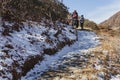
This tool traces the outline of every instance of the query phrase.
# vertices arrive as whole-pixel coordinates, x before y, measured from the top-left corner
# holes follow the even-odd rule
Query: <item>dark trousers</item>
[[[72,22],[72,26],[76,26],[74,27],[78,28],[78,20],[77,19],[73,19]]]
[[[81,29],[83,29],[83,27],[84,23],[80,23]]]

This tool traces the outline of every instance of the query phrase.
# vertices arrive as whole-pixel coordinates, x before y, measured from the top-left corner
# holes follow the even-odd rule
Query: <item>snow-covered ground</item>
[[[89,48],[95,47],[95,46],[99,44],[99,41],[97,36],[94,32],[86,31],[79,31],[78,29],[78,41],[76,41],[73,45],[69,46],[66,46],[61,50],[54,55],[51,56],[47,55],[45,57],[43,61],[38,63],[39,64],[36,64],[34,68],[29,72],[28,72],[26,76],[22,77],[22,79],[20,80],[36,80],[37,77],[41,77],[40,76],[42,73],[50,68],[55,68],[53,69],[58,68],[56,67],[62,63],[59,61],[59,60],[66,56],[67,57],[71,57],[73,53],[74,54],[80,53],[82,55],[80,52],[80,51],[85,50]]]
[[[120,80],[120,75],[115,75],[117,76],[113,76],[110,80]]]
[[[47,52],[46,54],[42,51],[46,48],[53,48],[58,46],[56,45],[60,42],[67,40],[76,40],[77,36],[76,38],[75,32],[77,32],[70,26],[69,26],[62,24],[57,24],[57,28],[51,25],[51,26],[47,27],[41,25],[45,25],[44,23],[40,23],[29,21],[31,22],[23,22],[24,28],[22,28],[19,32],[17,31],[10,32],[10,36],[6,36],[2,35],[3,30],[6,28],[2,27],[1,17],[0,20],[0,80],[12,80],[13,76],[12,70],[16,70],[18,74],[22,72],[22,67],[27,59],[32,56],[44,56],[44,60],[35,65],[34,68],[29,71],[26,75],[27,76],[22,76],[21,80],[35,80],[39,77],[40,77],[43,72],[48,70],[48,69],[52,68],[56,69],[58,65],[60,65],[61,64],[60,59],[64,58],[65,57],[71,58],[73,55],[73,54],[77,54],[82,55],[82,51],[86,50],[89,48],[95,47],[95,46],[99,44],[99,39],[95,33],[90,31],[85,31],[87,30],[79,31],[78,29],[78,41],[77,41],[72,45],[70,46],[66,45],[63,49],[58,51],[58,52],[53,55],[47,55]],[[118,75],[111,77],[111,80],[119,80],[120,76]],[[6,24],[9,28],[10,27],[15,23],[11,23],[5,22],[5,26]],[[62,31],[61,32],[56,38],[54,35],[57,33],[58,29]],[[98,66],[96,66],[96,68],[101,68]],[[49,41],[51,42],[53,43],[49,43]],[[47,40],[48,39],[50,40]]]
[[[65,24],[59,23],[56,24],[56,28],[53,24],[53,27],[51,22],[51,26],[41,26],[46,24],[42,23],[34,22],[31,21],[25,22],[23,22],[23,26],[21,30],[19,31],[12,30],[11,26],[12,27],[14,24],[15,23],[5,22],[5,26],[3,28],[1,18],[0,19],[0,80],[12,80],[13,76],[14,73],[15,75],[20,72],[20,75],[22,71],[22,67],[24,66],[25,61],[29,59],[31,57],[40,56],[44,56],[44,54],[43,50],[48,48],[56,48],[60,41],[61,42],[65,42],[65,39],[70,40],[76,40],[77,36],[76,38],[75,30],[70,26],[66,26]],[[8,29],[12,31],[9,32],[8,30],[9,35],[5,35],[1,34],[3,33],[5,29]],[[57,34],[58,30],[62,30],[60,31],[62,32],[55,37],[55,34]],[[18,77],[16,76],[14,76],[14,77]],[[15,72],[12,72],[13,71]]]

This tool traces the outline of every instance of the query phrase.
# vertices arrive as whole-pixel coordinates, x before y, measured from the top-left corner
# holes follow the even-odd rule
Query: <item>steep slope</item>
[[[115,28],[120,28],[120,11],[118,12],[111,17],[107,20],[99,24],[102,26],[106,26],[108,28],[112,28],[117,29]]]

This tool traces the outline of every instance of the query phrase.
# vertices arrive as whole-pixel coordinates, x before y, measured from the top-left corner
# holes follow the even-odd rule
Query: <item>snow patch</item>
[[[76,54],[83,55],[81,51],[83,51],[89,48],[95,47],[97,44],[98,46],[99,40],[95,39],[98,38],[96,34],[94,32],[82,31],[78,31],[78,41],[76,41],[73,45],[69,46],[66,46],[61,50],[54,55],[52,56],[47,55],[45,56],[43,61],[38,63],[39,64],[36,64],[34,68],[29,72],[28,72],[26,76],[22,77],[22,79],[20,80],[36,80],[42,73],[50,68],[56,69],[59,64],[60,66],[61,62],[59,62],[59,60],[65,57],[72,58],[73,54]]]

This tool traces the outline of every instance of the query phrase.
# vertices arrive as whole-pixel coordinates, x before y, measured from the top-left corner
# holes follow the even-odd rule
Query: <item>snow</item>
[[[43,50],[48,48],[52,48],[56,47],[60,40],[61,41],[65,41],[65,37],[68,40],[76,40],[77,37],[76,36],[74,33],[76,32],[72,27],[61,23],[57,24],[57,29],[53,27],[53,25],[50,27],[41,26],[46,24],[43,23],[41,23],[30,21],[26,21],[28,22],[23,22],[23,24],[24,28],[20,30],[20,32],[15,31],[12,33],[9,34],[12,36],[3,36],[0,32],[0,71],[3,71],[4,73],[5,74],[0,73],[0,80],[11,80],[13,77],[11,72],[12,71],[10,70],[14,68],[17,72],[21,73],[22,72],[21,65],[22,67],[24,63],[29,57],[39,55],[44,55],[44,60],[35,65],[34,68],[29,71],[26,75],[27,76],[22,76],[21,80],[35,80],[39,77],[40,77],[43,72],[48,70],[50,68],[55,69],[60,65],[66,62],[63,61],[62,63],[60,60],[66,58],[70,59],[68,58],[74,59],[73,55],[81,55],[81,58],[81,59],[85,57],[82,56],[83,55],[87,54],[87,52],[91,52],[87,49],[95,47],[101,42],[99,42],[99,38],[94,32],[83,30],[77,30],[78,34],[78,41],[71,45],[67,45],[63,48],[53,55],[51,55],[43,54]],[[102,67],[103,66],[99,65],[100,61],[98,60],[96,60],[94,65],[96,70],[100,70]],[[117,76],[111,76],[113,77],[109,80],[120,80],[120,75],[115,75]],[[4,28],[2,26],[1,17],[0,19],[0,31],[4,30]],[[98,78],[100,79],[98,80],[102,80],[101,76],[105,75],[104,74],[103,72],[100,72]],[[59,28],[60,31],[61,29],[61,34],[60,34],[56,37],[54,36],[57,32]],[[46,42],[46,39],[51,39],[49,40],[54,41],[52,44]],[[5,22],[6,25],[11,26],[15,23],[13,23]],[[19,66],[20,67],[13,67],[13,65],[16,61]],[[108,52],[104,50],[105,51],[103,51],[106,55]],[[87,61],[87,58],[83,59]]]
[[[54,29],[54,26],[49,27],[43,26],[39,23],[37,22],[29,21],[23,22],[23,26],[24,26],[19,32],[15,31],[9,34],[12,36],[3,36],[2,33],[3,29],[4,31],[4,27],[2,27],[2,22],[0,17],[0,32],[1,30],[0,37],[0,71],[3,71],[4,73],[5,74],[1,73],[0,76],[0,80],[8,80],[12,79],[12,76],[11,69],[15,68],[17,72],[22,72],[21,65],[22,67],[24,63],[29,57],[39,55],[43,55],[43,50],[46,48],[52,48],[56,47],[58,42],[60,41],[64,41],[64,38],[67,38],[69,40],[76,40],[75,30],[73,30],[71,26],[68,26],[64,24],[60,25],[59,25],[58,29],[67,28],[61,31],[63,36],[62,37],[60,33],[58,36],[60,36],[57,38],[53,36],[57,33],[57,29]],[[46,39],[50,39],[52,41],[57,41],[51,44],[46,42]],[[5,22],[5,25],[11,27],[14,23]],[[18,64],[19,66],[17,67],[16,65],[14,68],[13,64]],[[42,34],[45,33],[47,34]],[[71,31],[73,32],[70,32]]]
[[[28,72],[26,76],[22,77],[22,79],[20,80],[36,80],[37,77],[41,77],[40,76],[42,73],[50,68],[54,68],[52,69],[58,68],[56,67],[62,63],[58,61],[60,60],[59,59],[66,57],[70,58],[71,56],[71,59],[73,54],[78,54],[83,55],[81,51],[83,51],[89,48],[95,47],[95,46],[99,44],[99,41],[97,36],[94,32],[82,31],[78,31],[78,41],[76,41],[73,45],[69,46],[66,46],[61,50],[54,55],[53,56],[45,55],[44,60],[41,62],[40,62],[34,66],[34,68],[29,72]]]
[[[120,80],[120,75],[115,75],[117,76],[113,76],[110,80]]]

